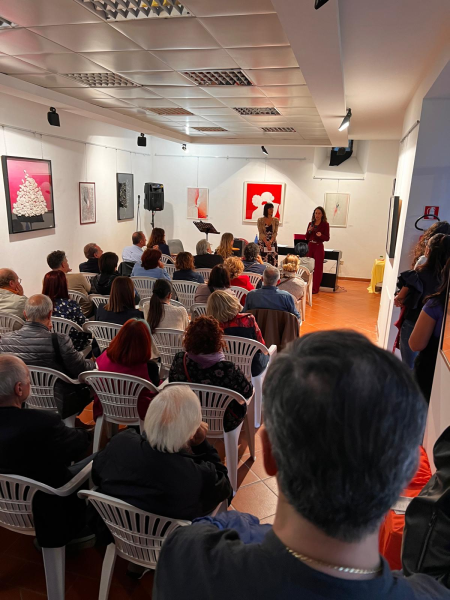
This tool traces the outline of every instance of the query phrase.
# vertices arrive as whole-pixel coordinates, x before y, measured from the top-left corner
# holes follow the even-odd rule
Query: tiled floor
[[[302,327],[302,335],[320,330],[349,328],[361,332],[373,341],[377,341],[376,326],[379,304],[379,295],[367,294],[367,282],[342,281],[347,293],[323,293],[313,296],[313,308],[307,307],[306,320]],[[44,570],[41,556],[34,548],[31,537],[19,535],[0,528],[0,600],[41,600],[46,597]],[[263,466],[260,435],[256,436],[256,462],[250,459],[246,442],[243,436],[240,445],[239,488],[232,504],[233,508],[256,515],[264,524],[273,522],[277,500],[277,484],[274,477],[268,477]],[[66,600],[92,600],[97,599],[104,548],[95,547],[78,553],[67,552],[66,561]],[[147,600],[151,598],[153,575],[148,573],[141,581],[136,582],[127,577],[125,560],[117,559],[109,600]],[[217,441],[217,449],[223,456],[223,442]]]

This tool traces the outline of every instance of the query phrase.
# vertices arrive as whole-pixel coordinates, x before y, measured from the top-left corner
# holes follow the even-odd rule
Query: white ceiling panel
[[[272,86],[266,87],[262,86],[260,89],[266,96],[271,97],[284,97],[282,96],[291,97],[306,96],[310,96],[309,88],[305,85],[297,85],[293,86],[287,85],[282,85],[280,86]]]
[[[197,17],[214,16],[241,15],[248,14],[271,13],[275,13],[274,9],[270,0],[208,0],[187,0],[184,4]]]
[[[274,85],[278,86],[289,85],[300,85],[305,84],[304,78],[299,68],[293,68],[289,69],[268,69],[246,70],[247,75],[255,85],[262,86],[269,86]]]
[[[294,68],[299,66],[290,46],[266,46],[268,47],[250,48],[230,48],[228,51],[231,57],[238,63],[241,68],[248,69],[286,68]]]
[[[248,125],[248,123],[234,111],[233,111],[236,116],[230,115],[213,115],[203,118],[208,118],[208,119],[218,123],[233,124],[237,124]]]
[[[289,118],[290,122],[297,123],[304,123],[308,122],[322,123],[321,117],[317,114],[310,115],[306,114],[307,115],[297,115],[289,116]]]
[[[211,108],[215,107],[224,108],[223,103],[218,100],[214,98],[210,97],[211,98],[189,98],[185,99],[179,98],[173,100],[180,106],[187,108],[205,107],[209,107]]]
[[[171,108],[179,108],[174,102],[164,98],[141,98],[139,99],[128,99],[129,103],[142,108],[164,108],[162,107]]]
[[[16,78],[46,88],[56,88],[85,87],[80,83],[75,80],[58,75],[50,74],[26,74],[22,75],[15,75]]]
[[[70,73],[86,73],[107,72],[107,70],[95,63],[75,53],[74,52],[62,54],[37,54],[21,55],[21,59],[42,68],[43,69],[61,74]]]
[[[275,107],[279,108],[290,107],[315,108],[314,99],[305,96],[306,97],[282,98],[270,98]]]
[[[201,21],[216,40],[225,48],[288,45],[289,43],[276,14],[262,14],[258,15],[202,18]]]
[[[198,107],[195,109],[195,113],[205,117],[214,119],[216,116],[220,116],[224,117],[229,116],[233,116],[237,114],[232,108],[226,107]]]
[[[176,50],[154,51],[153,54],[159,59],[175,70],[229,69],[238,68],[239,65],[235,62],[225,50],[221,49],[210,49],[206,50]]]
[[[54,91],[68,95],[75,98],[88,101],[94,99],[107,98],[111,98],[110,92],[113,91],[108,89],[108,94],[105,93],[98,89],[85,87],[81,88],[69,88],[59,88]]]
[[[62,53],[67,52],[67,49],[43,37],[25,29],[11,29],[0,31],[0,52],[10,55],[18,56],[25,54],[54,53]]]
[[[113,50],[117,51],[140,50],[141,48],[131,40],[117,31],[112,27],[105,23],[89,23],[81,25],[71,25],[49,26],[33,28],[30,30],[58,44],[60,44],[73,51],[82,53],[91,52],[99,52]],[[52,50],[42,50],[42,52],[52,52]],[[21,54],[32,53],[30,52],[21,52]],[[0,51],[1,49],[1,38],[0,40]]]
[[[143,19],[125,22],[119,22],[111,23],[113,27],[147,50],[184,49],[218,48],[220,44],[207,32],[198,19],[187,17],[185,18],[175,18]]]
[[[112,107],[113,110],[121,114],[135,118],[142,118],[146,117],[147,113],[144,110],[137,107],[130,108],[126,108]]]
[[[92,12],[72,0],[0,0],[0,14],[6,19],[24,27],[29,27],[43,25],[51,25],[100,22],[103,21]]]
[[[283,115],[290,116],[300,116],[306,114],[314,115],[318,115],[318,112],[316,108],[289,107],[281,107],[277,110]]]
[[[118,98],[128,99],[137,98],[155,98],[159,96],[149,91],[145,88],[141,87],[137,87],[135,88],[108,88],[107,91],[108,95]]]
[[[97,52],[85,53],[84,56],[90,60],[107,69],[114,72],[143,71],[170,71],[171,69],[159,59],[146,51],[131,51],[127,52]]]
[[[188,86],[168,87],[160,86],[152,88],[153,87],[143,88],[164,97],[169,98],[208,98],[211,96],[205,92],[197,86],[193,85],[189,87]]]
[[[17,58],[6,55],[0,55],[0,72],[6,74],[11,74],[32,73],[43,73],[46,71],[34,65],[23,61]]]
[[[107,98],[102,99],[98,98],[99,99],[94,99],[93,98],[92,103],[98,106],[109,108],[118,107],[130,107],[130,104],[124,100],[115,98]]]
[[[265,97],[243,98],[231,98],[225,97],[220,99],[225,105],[233,107],[273,107],[273,104],[269,98]]]
[[[224,97],[264,97],[265,95],[258,87],[254,86],[240,86],[236,85],[232,86],[224,86],[213,85],[209,86],[204,86],[200,88],[204,90],[209,94],[215,97],[221,98]]]
[[[195,115],[191,116],[182,115],[178,116],[174,115],[171,115],[170,118],[171,121],[182,123],[188,123],[191,125],[189,126],[194,126],[193,123],[198,123],[200,127],[201,126],[209,126],[210,122],[207,120],[202,118]]]
[[[144,72],[124,72],[120,74],[130,80],[142,85],[153,86],[159,86],[157,85],[165,86],[169,85],[190,86],[196,85],[189,79],[174,71],[150,71]]]

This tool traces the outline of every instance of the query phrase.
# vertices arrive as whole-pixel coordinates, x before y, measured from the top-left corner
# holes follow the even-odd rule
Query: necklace
[[[287,546],[286,548],[290,554],[291,554],[301,561],[307,563],[315,564],[342,572],[354,574],[365,574],[363,575],[379,573],[382,569],[382,566],[376,569],[369,569],[371,570],[348,567],[346,567],[330,564],[325,562],[317,559],[313,559],[305,555],[296,552]]]

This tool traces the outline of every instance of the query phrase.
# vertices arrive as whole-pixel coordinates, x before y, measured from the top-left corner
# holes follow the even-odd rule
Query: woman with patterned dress
[[[263,261],[277,267],[278,261],[278,249],[276,240],[279,226],[279,219],[273,216],[274,210],[274,206],[271,202],[264,205],[264,216],[258,219],[257,223],[259,236],[258,241],[261,257]]]

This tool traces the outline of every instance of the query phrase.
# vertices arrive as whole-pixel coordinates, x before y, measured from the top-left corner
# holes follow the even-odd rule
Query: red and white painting
[[[187,217],[191,219],[204,219],[208,218],[209,201],[208,194],[208,188],[199,188],[187,187]]]
[[[274,205],[274,211],[273,216],[279,219],[281,225],[283,218],[285,198],[285,183],[272,183],[244,182],[244,188],[243,217],[243,222],[256,222],[258,218],[263,216],[264,205],[270,203]]]

